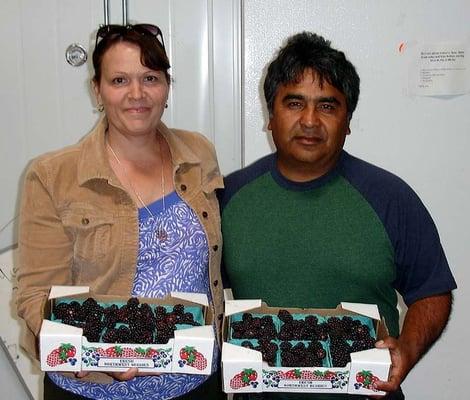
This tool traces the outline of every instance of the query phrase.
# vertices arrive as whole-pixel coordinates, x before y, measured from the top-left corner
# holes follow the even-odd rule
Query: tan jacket
[[[138,251],[138,209],[111,169],[106,155],[105,142],[106,119],[102,119],[94,130],[76,145],[44,155],[33,161],[26,174],[20,212],[19,245],[18,294],[17,300],[18,315],[24,319],[27,326],[22,345],[32,357],[38,358],[37,339],[42,320],[43,310],[51,285],[87,285],[93,293],[102,294],[130,295],[136,270],[136,262]],[[214,189],[224,186],[212,144],[201,135],[185,131],[169,129],[162,123],[157,127],[168,143],[171,153],[174,172],[174,183],[177,192],[196,212],[205,230],[209,246],[209,273],[214,313],[220,341],[220,330],[222,319],[222,285],[220,273],[220,259],[222,247],[219,208]]]

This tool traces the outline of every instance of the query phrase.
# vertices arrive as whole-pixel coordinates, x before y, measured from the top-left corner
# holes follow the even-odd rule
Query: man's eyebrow
[[[328,103],[340,105],[342,103],[334,96],[327,96],[323,97],[319,97],[314,100],[318,103]],[[305,96],[300,94],[290,93],[292,94],[287,94],[283,97],[282,101],[284,102],[292,100],[306,100]]]
[[[298,94],[288,94],[284,96],[282,100],[283,102],[291,100],[304,100],[305,98],[305,96]]]
[[[341,104],[339,100],[336,97],[332,96],[328,96],[326,97],[321,97],[317,99],[317,102],[324,103],[332,103],[340,105]]]

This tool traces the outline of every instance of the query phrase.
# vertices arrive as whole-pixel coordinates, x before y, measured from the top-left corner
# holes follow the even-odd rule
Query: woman
[[[160,121],[166,107],[170,84],[169,65],[160,29],[154,25],[140,24],[125,27],[114,25],[100,27],[92,60],[95,74],[92,82],[99,110],[105,113],[92,132],[76,145],[41,156],[32,163],[26,175],[21,210],[19,246],[20,264],[18,275],[18,313],[27,323],[27,336],[24,346],[37,359],[37,337],[40,328],[42,311],[51,285],[87,285],[93,293],[148,297],[163,297],[171,291],[206,292],[214,313],[219,346],[222,314],[222,292],[219,269],[221,244],[220,221],[215,189],[223,185],[213,147],[202,135],[185,131],[169,129]],[[72,399],[90,398],[97,399],[194,399],[223,397],[215,373],[211,377],[179,374],[140,375],[135,368],[125,372],[112,374],[96,373],[71,375],[50,373],[45,376],[45,398]]]

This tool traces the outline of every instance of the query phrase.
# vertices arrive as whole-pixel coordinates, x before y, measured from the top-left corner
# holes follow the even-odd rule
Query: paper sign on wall
[[[462,43],[433,43],[435,44],[421,45],[416,46],[412,55],[412,60],[409,73],[410,79],[410,93],[420,96],[459,95],[470,92],[470,71],[468,59],[469,55],[466,46]]]

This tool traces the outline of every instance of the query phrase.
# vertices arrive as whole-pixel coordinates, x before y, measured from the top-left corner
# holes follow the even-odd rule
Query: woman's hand
[[[114,379],[118,381],[127,381],[132,379],[136,377],[137,376],[160,375],[160,373],[144,372],[139,372],[138,368],[134,367],[127,369],[127,371],[123,372],[102,372],[105,373]],[[82,378],[86,377],[89,373],[89,371],[80,371],[75,374],[76,379],[77,378]]]

